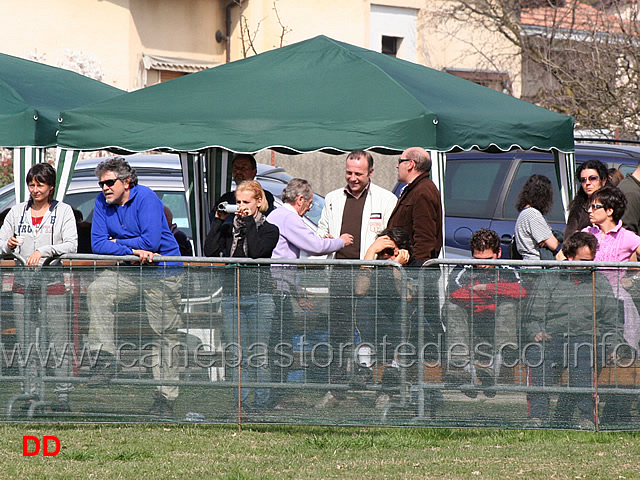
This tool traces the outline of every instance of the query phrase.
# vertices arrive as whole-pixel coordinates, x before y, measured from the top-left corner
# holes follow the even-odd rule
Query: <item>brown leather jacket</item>
[[[442,223],[442,209],[440,193],[430,178],[430,172],[424,172],[412,182],[406,186],[391,216],[387,226],[390,228],[397,227],[404,229],[411,237],[414,249],[413,256],[423,261],[433,258],[437,258],[442,247],[443,242]]]

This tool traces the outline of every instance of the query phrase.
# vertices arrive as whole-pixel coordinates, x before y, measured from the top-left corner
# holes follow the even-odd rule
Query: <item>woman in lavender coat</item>
[[[299,259],[302,252],[309,256],[328,254],[339,250],[353,243],[353,235],[343,234],[338,238],[321,238],[303,221],[303,215],[310,210],[313,200],[313,192],[310,183],[303,179],[293,178],[280,195],[284,205],[270,213],[267,220],[279,228],[278,242],[272,254],[272,258],[285,259]],[[272,275],[277,285],[277,293],[274,299],[276,303],[276,320],[273,325],[272,340],[274,345],[281,343],[293,344],[293,336],[299,336],[307,333],[296,326],[294,319],[294,311],[311,310],[313,305],[303,293],[296,276],[297,270],[295,266],[282,265],[272,267]],[[287,382],[288,368],[277,369],[275,381]],[[297,300],[294,306],[293,297]]]

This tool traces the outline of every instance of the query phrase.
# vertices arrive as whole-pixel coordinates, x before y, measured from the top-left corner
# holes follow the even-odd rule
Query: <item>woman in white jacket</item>
[[[24,393],[30,397],[22,410],[47,406],[55,411],[66,412],[70,411],[68,400],[72,387],[70,383],[57,383],[55,389],[59,401],[52,403],[43,403],[44,388],[36,381],[39,377],[36,358],[47,358],[47,353],[51,353],[49,366],[54,368],[55,376],[71,376],[71,348],[73,344],[69,336],[68,297],[62,270],[56,268],[40,270],[46,259],[77,251],[78,238],[75,218],[72,208],[67,204],[53,200],[57,174],[49,163],[41,163],[33,166],[27,174],[26,181],[30,195],[29,200],[12,207],[0,231],[0,252],[5,255],[12,252],[26,258],[28,268],[14,272],[13,298],[17,339],[26,363],[21,369],[25,379],[23,386]],[[36,345],[49,351],[35,352]]]

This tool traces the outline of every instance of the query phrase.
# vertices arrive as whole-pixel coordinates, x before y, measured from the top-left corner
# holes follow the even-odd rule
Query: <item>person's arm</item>
[[[557,253],[558,247],[560,246],[559,242],[556,237],[553,235],[539,243],[541,247],[545,247],[547,248],[555,253]]]
[[[3,254],[8,254],[14,251],[14,249],[10,247],[8,243],[10,238],[14,237],[15,233],[14,217],[12,208],[10,212],[6,215],[5,220],[0,231],[0,252]]]
[[[320,238],[306,225],[301,217],[294,218],[294,215],[290,215],[283,224],[281,234],[291,243],[301,250],[306,252],[310,255],[320,255],[330,253],[344,248],[345,242],[343,238]]]
[[[639,223],[640,225],[640,191],[633,179],[626,178],[622,181],[626,184],[621,188],[627,200],[627,205],[621,219],[624,227],[628,230],[640,235]]]
[[[133,255],[133,249],[122,244],[115,243],[110,240],[110,235],[108,227],[106,211],[107,205],[102,194],[99,194],[95,201],[94,208],[91,231],[91,241],[92,251],[94,254],[111,255]]]
[[[496,296],[502,298],[516,299],[517,300],[526,297],[527,293],[520,283],[516,281],[498,281],[496,282],[488,283],[485,289],[486,293],[492,296]]]
[[[166,218],[164,214],[164,206],[162,202],[153,191],[140,189],[137,193],[136,197],[128,208],[129,213],[133,209],[137,215],[136,224],[136,235],[130,238],[116,239],[116,243],[120,244],[135,250],[141,250],[155,253],[159,253],[161,243],[163,226],[166,222]]]
[[[440,233],[442,228],[440,203],[433,198],[428,197],[425,195],[419,195],[414,204],[412,210],[413,238],[414,256],[421,260],[429,260],[434,254],[434,252],[439,252],[442,247],[438,239]]]
[[[204,252],[205,256],[210,257],[220,256],[221,251],[224,247],[221,241],[221,233],[223,222],[220,218],[214,218],[213,222],[205,240],[204,248]]]

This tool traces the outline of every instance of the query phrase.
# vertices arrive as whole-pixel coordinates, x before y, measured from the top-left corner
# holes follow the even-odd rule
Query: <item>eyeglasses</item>
[[[379,256],[384,256],[382,255],[390,256],[394,256],[395,252],[393,248],[386,248],[379,253]]]
[[[111,187],[119,180],[117,179],[110,179],[103,181],[99,181],[98,184],[102,190],[103,187],[104,188],[105,185],[110,188]]]
[[[409,158],[400,158],[398,161],[398,165],[404,162],[411,161],[411,159]]]
[[[595,211],[596,210],[605,208],[604,205],[600,204],[589,204],[586,209],[587,211],[591,210]]]
[[[593,183],[600,179],[600,177],[596,175],[592,175],[588,177],[580,177],[579,180],[581,184],[586,183],[588,179],[589,183]]]

